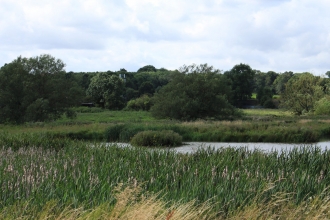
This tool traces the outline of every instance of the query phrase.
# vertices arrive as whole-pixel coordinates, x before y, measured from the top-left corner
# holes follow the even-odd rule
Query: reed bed
[[[117,185],[124,182],[126,186],[141,187],[142,193],[152,193],[157,194],[157,198],[162,198],[168,206],[178,203],[184,204],[193,201],[197,206],[209,201],[212,205],[212,211],[218,216],[228,217],[245,211],[244,207],[252,208],[254,204],[265,204],[271,206],[274,197],[279,193],[290,196],[290,203],[294,207],[298,207],[317,197],[323,201],[330,195],[325,192],[330,182],[329,168],[330,164],[330,152],[314,147],[297,148],[289,152],[275,152],[266,154],[257,150],[249,151],[245,148],[225,148],[215,151],[211,149],[201,149],[194,154],[179,154],[169,150],[150,150],[142,148],[121,148],[116,145],[108,146],[96,143],[92,144],[68,139],[58,139],[45,136],[29,135],[1,135],[0,143],[0,210],[5,210],[18,204],[28,204],[21,214],[30,216],[40,212],[49,201],[57,201],[55,206],[59,209],[66,207],[77,210],[83,206],[85,210],[93,209],[105,203],[114,208],[117,200],[113,192]]]
[[[149,130],[154,131],[170,130],[181,135],[184,141],[223,142],[276,142],[307,143],[317,142],[321,140],[330,139],[330,133],[329,116],[294,116],[280,110],[255,110],[244,110],[245,116],[239,119],[230,121],[199,120],[190,122],[183,122],[172,120],[157,120],[152,118],[148,112],[105,111],[93,113],[79,113],[78,118],[73,120],[63,119],[53,122],[41,123],[43,122],[31,123],[17,126],[9,125],[0,125],[0,133],[4,131],[10,134],[39,133],[43,133],[48,136],[60,138],[66,138],[91,141],[103,141],[130,142],[134,135],[140,132]]]
[[[330,127],[329,123],[319,120],[299,120],[293,119],[281,120],[277,120],[261,119],[263,120],[229,121],[207,121],[181,122],[143,123],[128,124],[124,123],[111,125],[106,129],[104,137],[108,141],[112,141],[129,142],[134,135],[142,131],[153,130],[151,131],[171,130],[181,135],[184,141],[222,142],[259,142],[302,143],[311,143],[330,138]]]
[[[214,204],[208,202],[198,205],[193,201],[186,203],[179,202],[170,205],[156,194],[148,193],[143,194],[140,187],[136,187],[128,186],[123,189],[120,184],[114,191],[114,195],[116,199],[116,203],[112,205],[105,203],[87,210],[83,205],[77,208],[69,206],[59,206],[56,201],[50,201],[46,203],[40,211],[27,213],[26,210],[34,210],[28,202],[20,203],[6,207],[0,211],[0,219],[19,219],[23,220],[34,219],[64,220],[73,219],[87,220],[106,219],[113,220],[124,219],[148,220],[152,219],[167,220],[188,220],[217,219],[219,220],[226,219],[234,220],[249,219],[307,219],[321,220],[330,218],[330,199],[326,190],[323,195],[312,197],[298,205],[294,205],[292,194],[286,193],[277,193],[272,196],[269,201],[263,202],[258,201],[259,194],[251,204],[239,208],[228,216],[217,213],[213,210]]]

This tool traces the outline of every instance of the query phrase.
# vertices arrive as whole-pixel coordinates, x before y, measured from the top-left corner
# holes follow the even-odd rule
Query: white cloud
[[[67,70],[86,71],[117,70],[122,67],[134,72],[143,65],[151,64],[158,68],[162,67],[174,69],[186,64],[197,63],[208,63],[222,70],[227,70],[239,63],[248,63],[252,68],[264,71],[273,70],[279,72],[289,70],[298,72],[305,71],[312,71],[316,74],[322,74],[330,69],[328,62],[330,55],[330,16],[327,10],[330,6],[330,2],[326,0],[253,0],[249,1],[241,0],[194,0],[190,1],[162,0],[127,0],[123,1],[91,0],[52,0],[48,1],[34,0],[0,0],[0,65],[9,62],[19,56],[35,56],[41,53],[48,53],[61,59],[67,64]]]

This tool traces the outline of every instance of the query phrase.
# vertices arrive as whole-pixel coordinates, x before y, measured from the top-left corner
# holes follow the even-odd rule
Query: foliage
[[[315,102],[324,96],[323,87],[319,85],[321,81],[320,77],[316,77],[309,73],[304,73],[300,74],[295,74],[286,84],[285,90],[281,96],[281,106],[292,111],[295,114],[300,115],[306,112],[307,113],[313,111]]]
[[[133,136],[133,137],[130,143],[134,146],[159,147],[171,147],[178,146],[182,145],[182,138],[179,134],[174,132],[170,130],[153,131],[147,130],[149,131],[144,131],[140,132]]]
[[[317,115],[330,115],[330,96],[326,96],[324,97],[319,100],[315,102],[314,109],[314,114]]]
[[[91,79],[91,82],[87,90],[87,95],[91,96],[96,104],[98,104],[100,107],[115,110],[121,109],[124,105],[124,101],[123,97],[124,91],[124,81],[118,77],[118,76],[107,73],[103,72],[99,73]]]
[[[181,135],[184,141],[225,142],[251,142],[310,143],[319,141],[330,138],[329,116],[325,115],[306,115],[298,117],[289,112],[282,109],[243,109],[244,115],[240,120],[224,120],[220,121],[212,120],[198,120],[190,122],[183,122],[172,120],[157,120],[151,116],[150,112],[142,111],[111,111],[105,110],[101,111],[81,113],[77,111],[77,118],[72,120],[64,118],[53,122],[46,122],[26,123],[18,126],[8,125],[0,125],[0,131],[5,131],[11,134],[34,133],[45,133],[60,138],[65,138],[95,141],[129,142],[133,136],[139,132],[149,130],[157,131],[166,130],[171,130]],[[118,135],[112,135],[114,131]]]
[[[114,190],[121,183],[139,187],[139,183],[143,183],[141,194],[147,196],[147,192],[156,193],[169,205],[178,202],[186,203],[195,200],[195,205],[200,205],[207,201],[214,205],[212,210],[224,216],[229,216],[257,204],[269,206],[273,203],[279,205],[279,201],[275,202],[272,198],[279,198],[279,192],[292,196],[292,206],[307,205],[317,205],[313,198],[328,198],[328,188],[330,179],[328,168],[330,164],[330,152],[309,146],[289,151],[274,152],[267,154],[257,150],[250,151],[245,148],[223,148],[216,151],[211,149],[201,149],[193,154],[179,154],[172,151],[164,150],[136,148],[123,148],[117,145],[104,145],[85,143],[78,141],[63,141],[44,136],[39,138],[40,142],[36,146],[32,136],[0,136],[1,147],[0,152],[0,184],[3,188],[0,192],[1,197],[0,212],[12,210],[21,210],[25,213],[42,211],[47,202],[55,201],[54,213],[69,204],[72,208],[83,207],[87,210],[108,203],[113,209],[117,205]],[[269,213],[283,211],[284,205],[273,209]],[[23,209],[14,209],[15,205],[21,204],[27,202]],[[17,151],[11,148],[13,142],[17,143]],[[56,151],[52,149],[53,145],[60,146]],[[35,219],[35,215],[30,218]]]
[[[255,69],[254,82],[254,91],[257,92],[264,89],[264,88],[268,88],[275,92],[275,89],[273,88],[273,84],[275,80],[279,74],[273,71],[269,71],[266,73],[256,70]]]
[[[330,71],[328,71],[324,74],[327,75],[330,79]]]
[[[155,72],[151,71],[147,72],[141,72],[126,74],[126,80],[127,80],[125,84],[126,88],[126,96],[127,100],[129,100],[133,98],[136,98],[146,93],[153,95],[156,90],[158,90],[169,82],[174,72],[172,71],[162,70],[158,70]]]
[[[254,81],[253,83],[255,73],[248,64],[239,64],[234,66],[231,70],[224,73],[224,74],[227,78],[231,80],[231,86],[233,93],[233,101],[234,105],[238,106],[242,106],[242,101],[246,100],[250,98],[254,89]]]
[[[266,99],[263,103],[262,106],[265,108],[277,108],[277,107],[274,102],[272,98],[268,98],[270,99]]]
[[[151,103],[151,97],[150,99],[149,95],[146,94],[136,99],[130,100],[127,104],[126,109],[129,110],[133,110],[137,111],[138,110],[149,111],[152,104]]]
[[[213,117],[218,118],[232,116],[237,113],[236,109],[227,101],[231,95],[231,89],[228,85],[228,79],[222,75],[216,70],[212,72],[207,72],[214,67],[209,67],[205,64],[198,67],[194,65],[186,67],[191,72],[187,74],[185,70],[180,73],[177,73],[169,83],[163,87],[154,95],[153,100],[154,105],[151,108],[152,115],[158,118],[169,118],[183,120],[191,120],[199,118],[208,118]]]
[[[154,66],[150,65],[146,65],[146,66],[139,68],[137,72],[139,73],[140,72],[156,72],[157,70]]]
[[[272,89],[268,87],[263,87],[265,88],[260,88],[257,93],[257,95],[256,97],[260,105],[261,105],[266,108],[275,108],[275,106],[272,100],[274,94],[273,93]]]
[[[82,92],[80,88],[70,75],[65,74],[64,68],[65,64],[60,60],[48,55],[43,55],[31,58],[25,58],[19,57],[12,62],[0,68],[0,109],[0,123],[10,122],[11,123],[22,123],[28,121],[48,121],[57,119],[61,117],[67,111],[68,115],[75,116],[68,112],[70,107],[76,105],[81,102]]]
[[[273,83],[273,84],[276,94],[282,94],[285,90],[285,86],[288,81],[294,76],[293,72],[289,71],[290,72],[286,72],[279,74],[279,75],[275,80]]]
[[[201,64],[199,65],[194,64],[190,65],[184,65],[178,69],[180,73],[189,74],[210,74],[208,73],[220,74],[221,72],[220,70],[216,69],[212,66],[207,65],[209,64]]]
[[[155,90],[154,87],[151,82],[147,81],[148,82],[144,82],[140,85],[139,89],[139,93],[142,94],[146,94],[150,95],[154,94]]]

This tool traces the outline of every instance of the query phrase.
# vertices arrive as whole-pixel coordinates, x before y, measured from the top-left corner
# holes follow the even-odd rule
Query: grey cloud
[[[22,10],[26,7],[24,2],[20,2],[21,6],[8,0],[0,2],[0,62],[15,53],[19,54],[53,53],[67,63],[69,70],[92,71],[125,68],[131,71],[135,71],[144,64],[148,64],[168,68],[177,68],[184,64],[199,63],[208,63],[222,70],[228,70],[238,63],[246,63],[257,69],[264,71],[272,70],[277,71],[289,70],[296,71],[302,68],[311,69],[322,72],[328,66],[330,43],[330,17],[327,11],[330,4],[324,1],[294,0],[234,0],[212,1],[194,0],[185,2],[172,0],[153,2],[144,1],[134,2],[130,6],[128,1],[108,1],[104,0],[90,1],[91,8],[84,6],[85,1],[59,1],[51,3],[54,9],[49,15],[41,14],[45,17],[34,17],[34,12],[39,13],[48,2],[40,6],[38,2],[34,3],[33,12],[26,16]],[[33,5],[33,0],[28,6]]]

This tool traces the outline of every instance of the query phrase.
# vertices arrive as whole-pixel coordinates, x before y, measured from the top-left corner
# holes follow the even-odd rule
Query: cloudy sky
[[[124,68],[129,71],[134,71],[145,65],[153,65],[158,68],[176,69],[183,65],[207,63],[221,70],[229,70],[235,65],[241,63],[249,64],[252,68],[264,71],[272,70],[278,72],[291,71],[298,72],[309,71],[316,75],[322,75],[330,69],[330,0],[324,0],[137,0],[0,0],[0,66],[13,60],[19,56],[28,57],[49,54],[64,61],[67,71],[114,71]]]

